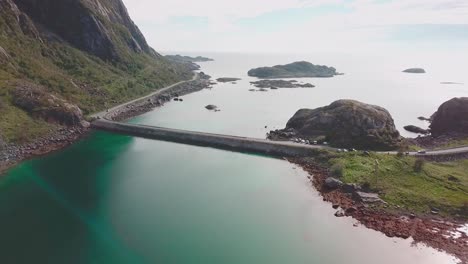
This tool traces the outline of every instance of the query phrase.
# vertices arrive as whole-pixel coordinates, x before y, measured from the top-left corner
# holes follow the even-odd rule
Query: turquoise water
[[[3,263],[199,263],[270,263],[400,263],[425,264],[456,263],[453,258],[429,248],[411,245],[411,240],[392,239],[361,226],[353,227],[355,221],[350,218],[336,218],[330,204],[324,202],[310,184],[304,171],[282,160],[258,156],[108,134],[99,132],[63,151],[23,163],[6,174],[0,181],[0,251]],[[312,90],[282,90],[265,93],[248,93],[248,83],[245,79],[236,85],[230,84],[217,85],[212,89],[184,96],[184,103],[172,102],[161,108],[136,118],[132,122],[231,134],[264,137],[265,127],[282,126],[293,110],[305,103],[304,97],[309,96],[311,104],[316,104]],[[221,71],[226,61],[220,58],[218,64],[203,64],[207,73]],[[206,111],[203,106],[211,103],[217,104],[223,110],[217,113]],[[232,75],[240,71],[231,65]]]

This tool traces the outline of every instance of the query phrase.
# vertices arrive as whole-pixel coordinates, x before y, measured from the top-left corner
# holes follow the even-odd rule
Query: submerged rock
[[[432,122],[430,128],[432,135],[437,136],[445,134],[457,133],[468,134],[468,97],[462,97],[460,98],[454,98],[442,104],[437,111],[432,117]]]
[[[288,122],[285,129],[270,132],[270,139],[292,139],[284,136],[288,135],[298,137],[312,141],[325,139],[331,145],[335,147],[348,148],[356,148],[378,150],[386,150],[395,149],[400,141],[400,135],[395,126],[393,119],[387,110],[381,107],[367,104],[352,100],[338,100],[327,106],[314,109],[300,109]]]
[[[211,110],[216,110],[219,108],[215,105],[210,104],[210,105],[205,106],[206,109]]]

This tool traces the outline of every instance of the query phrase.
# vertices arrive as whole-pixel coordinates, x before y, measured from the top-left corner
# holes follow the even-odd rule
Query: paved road
[[[90,117],[93,118],[105,118],[106,115],[111,112],[118,110],[141,100],[144,100],[160,94],[180,84],[188,82],[193,81],[199,78],[199,74],[195,73],[191,80],[181,81],[168,86],[163,88],[159,89],[156,91],[147,95],[133,100],[113,107],[103,111],[91,115]]]

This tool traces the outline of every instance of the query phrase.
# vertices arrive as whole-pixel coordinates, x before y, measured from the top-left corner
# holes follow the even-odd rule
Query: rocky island
[[[216,81],[224,83],[231,82],[235,82],[241,80],[240,78],[224,77],[216,79]]]
[[[426,71],[424,69],[420,68],[410,68],[405,70],[402,72],[409,73],[420,73],[418,74],[426,73]]]
[[[170,61],[177,64],[183,65],[191,70],[198,70],[202,67],[196,63],[198,62],[202,62],[213,61],[213,59],[208,58],[200,56],[194,57],[178,55],[166,55],[165,58]]]
[[[199,62],[203,62],[214,61],[213,59],[201,56],[194,57],[188,56],[183,56],[178,54],[176,55],[166,55],[165,58],[166,58],[173,61],[182,62],[192,62],[194,63]]]
[[[259,80],[261,81],[249,82],[253,85],[258,88],[269,88],[273,89],[278,88],[314,88],[315,86],[309,83],[305,83],[303,84],[299,83],[295,80],[288,81],[284,80]]]
[[[400,141],[400,135],[395,126],[393,119],[387,110],[381,107],[367,104],[352,100],[338,100],[327,106],[314,109],[301,109],[288,121],[285,129],[270,132],[269,138],[277,140],[289,140],[295,138],[299,138],[306,139],[310,141],[317,141],[328,142],[335,147],[380,150],[391,150],[397,148]]]
[[[256,77],[264,79],[275,78],[295,78],[318,77],[327,78],[332,77],[336,75],[340,75],[335,68],[321,65],[315,65],[309,62],[304,61],[296,62],[284,65],[278,65],[271,67],[263,67],[252,69],[248,71],[248,75],[252,77]]]

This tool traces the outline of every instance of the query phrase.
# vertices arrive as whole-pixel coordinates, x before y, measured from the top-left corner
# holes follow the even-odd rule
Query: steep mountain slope
[[[189,79],[192,74],[187,67],[170,62],[150,48],[144,37],[129,16],[125,7],[121,0],[0,0],[0,138],[7,142],[24,142],[46,134],[61,126],[79,126],[82,116],[147,93],[183,79]]]

